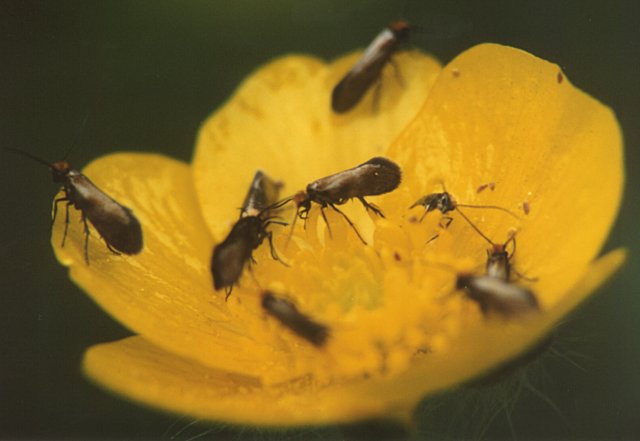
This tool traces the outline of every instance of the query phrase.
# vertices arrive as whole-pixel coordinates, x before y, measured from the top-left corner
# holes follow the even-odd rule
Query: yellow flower
[[[192,166],[159,155],[123,153],[100,158],[84,170],[94,182],[120,202],[132,208],[144,227],[145,249],[139,256],[114,256],[92,234],[89,266],[83,261],[81,228],[71,228],[65,248],[59,248],[62,222],[57,222],[52,241],[60,262],[70,267],[71,278],[110,314],[139,335],[88,349],[83,369],[91,379],[113,391],[154,406],[207,419],[262,425],[329,424],[382,416],[407,421],[420,398],[481,375],[529,349],[622,264],[625,252],[618,250],[596,260],[618,210],[623,180],[622,139],[612,111],[573,86],[558,67],[514,48],[487,44],[467,50],[442,69],[434,59],[414,51],[397,56],[404,86],[397,81],[392,68],[385,70],[378,112],[372,111],[372,93],[347,115],[331,114],[329,103],[331,89],[358,56],[353,54],[328,65],[310,57],[288,56],[263,67],[243,83],[232,99],[202,125]],[[267,243],[254,253],[257,264],[246,272],[226,303],[224,293],[213,290],[209,264],[213,245],[226,236],[257,168],[286,183],[282,194],[292,194],[313,180],[357,165],[376,155],[385,155],[400,164],[404,178],[398,190],[371,200],[385,212],[386,219],[370,217],[357,201],[342,206],[370,244],[366,247],[337,213],[326,210],[334,237],[330,238],[315,206],[304,230],[299,222],[287,247],[290,227],[273,226],[275,247],[289,267],[271,259]],[[476,225],[495,241],[503,242],[512,228],[518,229],[514,268],[539,281],[516,280],[536,293],[542,312],[511,318],[482,316],[477,304],[461,293],[453,294],[455,275],[448,267],[482,272],[488,245],[457,213],[448,229],[438,228],[438,212],[430,213],[421,224],[414,221],[422,212],[407,208],[424,194],[441,191],[443,182],[460,203],[498,205],[519,213],[520,221],[497,210],[466,210]],[[318,348],[299,338],[260,309],[260,292],[266,288],[281,294],[332,331],[326,346]],[[495,190],[475,191],[480,185],[495,181]],[[293,208],[282,213],[288,222],[294,216]],[[424,245],[437,232],[439,239]]]

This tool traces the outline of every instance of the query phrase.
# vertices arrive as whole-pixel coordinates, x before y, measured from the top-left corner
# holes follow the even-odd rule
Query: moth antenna
[[[347,222],[355,232],[358,237],[360,240],[364,245],[368,245],[365,239],[363,238],[358,230],[351,220],[350,220],[346,214],[333,205],[329,206],[335,211],[342,215]],[[329,225],[325,216],[325,222],[327,223],[327,227]]]
[[[475,231],[491,245],[493,246],[495,245],[493,241],[482,232],[458,207],[456,207],[456,211],[464,218]]]
[[[261,284],[255,275],[250,265],[248,268],[248,271],[253,281],[257,286],[260,291],[263,291],[262,285]]]
[[[516,241],[515,237],[517,233],[517,230],[513,231],[511,231],[507,240],[505,241],[504,245],[505,251],[508,244],[511,243],[513,244],[512,251],[512,252],[508,254],[511,256],[515,255],[516,249]]]
[[[53,167],[51,163],[41,158],[30,153],[16,148],[10,147],[4,147],[4,149],[18,155],[29,158],[50,168]]]
[[[91,113],[91,109],[89,109],[85,114],[79,130],[77,135],[75,139],[67,150],[62,160],[62,161],[66,161],[69,155],[77,146],[86,126],[87,121]]]
[[[518,220],[521,220],[521,218],[511,211],[503,207],[491,205],[479,205],[461,204],[457,204],[457,206],[467,208],[475,208],[490,209],[494,209],[502,211],[508,214]]]
[[[293,200],[293,197],[289,197],[282,200],[276,202],[269,206],[265,207],[262,211],[264,212],[277,209],[282,207]]]

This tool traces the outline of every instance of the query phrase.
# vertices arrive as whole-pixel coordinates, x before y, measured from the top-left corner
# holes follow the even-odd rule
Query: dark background
[[[79,168],[95,157],[117,150],[156,151],[189,161],[198,125],[232,93],[238,82],[266,60],[291,52],[310,53],[329,59],[366,44],[391,20],[401,16],[426,28],[414,43],[446,62],[469,46],[488,41],[513,45],[560,64],[573,83],[615,109],[625,134],[628,176],[625,202],[606,249],[625,246],[632,252],[625,268],[563,327],[551,350],[533,367],[495,386],[468,389],[426,401],[418,413],[420,438],[467,437],[539,439],[576,438],[583,439],[640,438],[640,342],[638,254],[640,237],[636,223],[640,210],[637,199],[640,131],[638,121],[640,63],[639,8],[631,1],[539,1],[533,2],[300,0],[295,1],[105,1],[0,1],[0,145],[25,149],[50,160],[60,159],[73,144],[70,160]],[[79,365],[83,350],[91,345],[124,337],[129,333],[98,308],[67,278],[67,271],[55,260],[49,242],[49,209],[55,189],[45,169],[0,150],[0,197],[3,205],[0,228],[0,438],[76,439],[97,438],[159,438],[185,440],[198,435],[218,439],[356,437],[373,433],[400,436],[394,427],[377,424],[273,434],[205,424],[144,408],[99,390],[80,376]],[[599,213],[582,213],[585,222]]]

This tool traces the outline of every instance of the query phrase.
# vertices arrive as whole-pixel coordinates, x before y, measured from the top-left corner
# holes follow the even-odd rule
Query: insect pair
[[[252,260],[252,253],[267,237],[271,250],[271,255],[275,260],[279,260],[272,241],[272,233],[266,229],[270,224],[289,225],[279,220],[276,211],[292,201],[296,206],[293,229],[297,218],[307,219],[313,203],[319,205],[321,214],[330,232],[330,227],[324,210],[328,207],[342,215],[364,244],[367,244],[351,220],[336,206],[344,204],[350,199],[357,198],[365,208],[380,216],[385,217],[379,209],[366,201],[365,197],[383,194],[391,191],[398,187],[401,179],[401,169],[393,162],[383,157],[375,157],[355,167],[317,180],[307,185],[306,189],[289,198],[276,202],[278,196],[279,186],[262,172],[256,173],[242,208],[240,219],[235,223],[227,237],[219,244],[214,247],[211,264],[215,290],[227,289],[227,298],[233,285],[238,281],[246,264]]]
[[[456,290],[463,290],[469,298],[477,303],[484,314],[495,312],[505,316],[511,316],[539,310],[537,299],[533,292],[527,288],[514,283],[511,279],[512,272],[521,278],[531,281],[516,271],[513,267],[511,261],[515,252],[516,240],[513,232],[503,244],[495,243],[474,224],[459,207],[473,208],[496,209],[507,213],[516,218],[517,216],[505,208],[491,205],[480,205],[458,204],[449,192],[445,192],[429,194],[417,200],[410,208],[423,206],[425,210],[419,221],[423,220],[428,213],[437,210],[445,216],[443,227],[447,228],[454,219],[446,214],[456,210],[477,233],[492,246],[487,253],[487,261],[485,267],[485,274],[480,275],[467,273],[458,273],[456,277]],[[512,252],[507,252],[507,246],[512,243]],[[435,235],[428,242],[439,236]]]
[[[231,293],[233,286],[239,279],[247,263],[254,260],[252,256],[253,250],[257,249],[266,238],[268,240],[272,258],[280,261],[273,245],[272,234],[267,228],[273,224],[286,226],[288,224],[277,219],[277,210],[289,201],[276,202],[278,198],[282,184],[273,180],[261,171],[257,171],[241,208],[240,218],[233,226],[226,238],[214,248],[211,260],[211,269],[215,290],[226,289],[226,300]]]
[[[462,290],[468,298],[476,302],[484,315],[495,313],[508,318],[528,313],[540,311],[540,307],[537,298],[531,289],[518,284],[513,281],[511,275],[514,274],[519,278],[529,281],[537,280],[525,277],[513,268],[512,260],[515,253],[515,233],[512,233],[506,241],[501,244],[492,242],[485,234],[481,236],[490,242],[491,247],[487,252],[487,257],[484,274],[476,274],[468,272],[456,272],[455,291]],[[511,252],[506,250],[510,243],[514,244]],[[443,264],[447,270],[455,270]]]
[[[93,225],[105,242],[108,249],[115,254],[123,253],[129,255],[139,254],[143,248],[143,237],[141,224],[130,209],[116,201],[100,189],[87,177],[64,160],[51,163],[31,154],[15,148],[6,148],[7,150],[31,159],[48,167],[52,174],[53,181],[62,185],[64,196],[54,200],[51,227],[55,223],[59,203],[65,203],[65,226],[61,246],[64,246],[68,231],[69,219],[69,207],[72,206],[81,212],[81,219],[84,226],[85,241],[84,246],[84,259],[89,265],[88,241],[90,233],[88,221]]]
[[[533,312],[541,310],[536,296],[529,288],[519,285],[512,280],[511,273],[515,274],[519,278],[530,281],[536,281],[524,276],[514,269],[511,261],[515,252],[515,234],[511,234],[505,243],[497,244],[490,241],[491,247],[488,251],[484,274],[478,275],[467,273],[461,273],[456,275],[456,289],[464,291],[470,299],[476,301],[484,314],[497,313],[507,317]],[[514,244],[511,253],[506,250],[509,243]]]

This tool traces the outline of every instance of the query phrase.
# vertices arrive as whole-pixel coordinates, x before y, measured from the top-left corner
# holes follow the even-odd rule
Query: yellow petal
[[[540,280],[534,287],[541,295],[544,308],[551,306],[573,285],[600,250],[619,209],[624,179],[622,137],[616,118],[610,109],[573,86],[559,67],[518,49],[492,44],[482,44],[462,53],[443,69],[418,116],[389,150],[389,155],[401,164],[405,178],[399,191],[383,197],[381,204],[403,210],[422,195],[442,190],[441,181],[460,203],[497,205],[515,211],[523,220],[519,221],[494,210],[465,209],[483,231],[497,242],[504,242],[509,228],[517,228],[517,252],[514,263],[518,270]],[[480,264],[485,261],[486,243],[465,224],[455,230],[455,257],[473,257]],[[495,181],[495,191],[476,192],[479,185]],[[531,208],[527,216],[521,208],[526,201]]]
[[[354,166],[382,153],[412,118],[421,106],[439,70],[439,64],[432,58],[416,51],[398,54],[394,59],[402,75],[402,85],[398,81],[391,66],[385,69],[381,83],[379,110],[374,112],[372,92],[352,111],[342,115],[333,114],[330,107],[331,89],[356,61],[360,54],[354,53],[327,65],[315,58],[299,56],[289,56],[275,61],[260,69],[244,82],[228,103],[206,121],[200,131],[193,163],[196,188],[206,222],[216,239],[222,239],[238,216],[238,209],[256,170],[261,169],[273,178],[284,182],[283,196],[303,189],[313,180]]]
[[[275,387],[264,388],[252,378],[211,369],[160,350],[139,337],[133,337],[118,342],[94,346],[85,354],[84,369],[88,375],[99,383],[117,392],[139,401],[169,410],[188,414],[196,417],[230,422],[269,425],[294,425],[346,422],[384,413],[383,403],[360,401],[360,397],[340,396],[339,392],[345,389],[339,386],[322,390],[309,390],[304,378]]]
[[[475,336],[466,334],[460,338],[445,357],[417,359],[410,369],[400,376],[354,380],[318,388],[303,378],[275,386],[264,386],[252,378],[205,367],[195,362],[172,355],[138,337],[129,338],[117,342],[94,346],[85,354],[84,369],[88,376],[107,388],[141,402],[200,418],[245,424],[274,425],[300,425],[348,422],[377,417],[390,417],[408,421],[415,406],[425,394],[446,388],[471,378],[503,361],[521,353],[549,332],[565,314],[583,300],[618,268],[624,259],[624,252],[618,251],[610,254],[591,265],[584,278],[570,291],[561,304],[523,325],[491,326]],[[485,353],[488,347],[496,347],[489,358]]]
[[[107,309],[143,337],[94,348],[87,355],[85,368],[89,375],[113,389],[147,403],[208,418],[259,424],[302,424],[347,421],[383,415],[406,420],[421,397],[486,372],[525,350],[546,334],[556,322],[621,264],[624,254],[616,251],[590,266],[617,212],[623,176],[621,135],[612,112],[573,87],[555,66],[517,50],[495,45],[483,45],[465,52],[444,69],[431,89],[437,67],[429,58],[399,60],[407,84],[424,92],[419,101],[410,90],[383,91],[380,113],[371,112],[371,96],[345,117],[331,114],[328,103],[331,89],[353,60],[343,59],[328,67],[313,59],[289,57],[273,63],[249,78],[232,100],[206,123],[200,134],[193,172],[198,196],[193,195],[187,167],[178,163],[128,156],[102,159],[86,171],[95,182],[137,213],[143,225],[147,247],[139,257],[114,257],[93,241],[91,268],[82,263],[80,229],[74,229],[69,247],[57,251],[61,260],[72,266],[72,277]],[[285,194],[301,189],[312,180],[354,165],[384,151],[428,95],[417,116],[388,152],[405,170],[401,189],[376,199],[388,218],[371,221],[361,208],[352,218],[360,228],[364,220],[370,221],[365,235],[371,246],[364,246],[335,211],[327,212],[334,239],[318,220],[318,209],[311,212],[307,230],[298,229],[284,254],[291,268],[270,259],[268,245],[255,250],[255,271],[244,275],[229,302],[212,290],[208,265],[212,244],[228,232],[256,168],[286,182]],[[543,311],[510,321],[483,317],[474,303],[462,295],[451,296],[453,273],[434,264],[442,261],[469,268],[484,264],[487,244],[459,218],[448,230],[438,230],[435,215],[418,225],[407,207],[423,194],[440,190],[440,179],[460,202],[499,205],[516,211],[527,200],[533,210],[519,222],[499,212],[467,212],[495,241],[503,241],[509,228],[519,228],[515,268],[541,280],[528,286],[538,294]],[[305,313],[330,327],[331,337],[325,348],[314,348],[260,310],[259,291],[266,288],[285,293]],[[274,227],[276,247],[283,251],[286,234]],[[496,181],[496,191],[475,192],[478,185]],[[437,230],[442,237],[426,247],[425,240]],[[389,69],[382,84],[395,84]],[[583,223],[587,212],[598,212]],[[60,223],[53,240],[60,239]],[[197,200],[205,213],[201,220]]]
[[[131,208],[142,224],[144,239],[144,250],[136,256],[114,255],[109,251],[93,229],[89,245],[90,265],[84,263],[83,250],[84,239],[78,210],[70,209],[71,221],[65,248],[60,247],[64,221],[60,215],[53,230],[52,245],[60,262],[70,267],[70,277],[104,309],[127,327],[163,349],[197,360],[210,366],[257,375],[267,370],[272,376],[290,377],[292,371],[287,356],[250,337],[243,321],[224,300],[224,296],[214,292],[209,265],[213,241],[201,217],[193,186],[190,168],[184,163],[158,155],[129,153],[105,156],[91,163],[83,171],[96,185],[120,203]],[[259,310],[248,316],[261,323]]]

